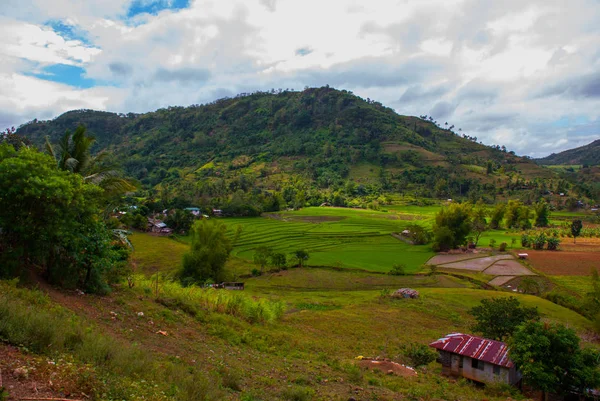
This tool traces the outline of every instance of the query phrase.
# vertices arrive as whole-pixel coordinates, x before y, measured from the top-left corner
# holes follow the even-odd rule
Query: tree
[[[80,125],[72,135],[70,131],[66,131],[59,143],[53,146],[47,136],[45,146],[46,152],[56,160],[57,165],[60,170],[69,171],[83,176],[85,181],[91,183],[95,184],[102,188],[105,196],[121,195],[129,191],[134,191],[136,188],[132,181],[123,177],[121,168],[112,160],[109,152],[102,151],[92,157],[91,148],[95,142],[95,138],[86,134],[86,128]]]
[[[529,321],[520,326],[515,332],[509,343],[510,349],[510,356],[526,382],[533,387],[543,392],[546,398],[548,392],[564,393],[576,390],[582,393],[589,388],[595,388],[600,382],[600,375],[598,370],[599,360],[597,350],[581,350],[579,343],[579,338],[574,330],[566,327],[561,324],[551,324],[534,321]]]
[[[404,228],[409,231],[408,235],[414,245],[424,245],[430,242],[431,238],[431,234],[428,230],[421,226],[417,224],[410,224]]]
[[[57,169],[53,159],[32,148],[22,147],[17,151],[11,146],[0,144],[0,276],[16,276],[25,268],[34,264],[41,267],[50,282],[67,287],[79,287],[91,292],[104,292],[108,290],[105,278],[109,271],[121,266],[116,261],[121,258],[113,252],[113,243],[110,232],[100,220],[98,200],[101,190],[95,185],[84,182],[81,176]]]
[[[502,204],[498,204],[494,209],[493,213],[492,214],[490,224],[490,228],[495,229],[501,228],[500,227],[500,225],[504,217],[506,209],[506,205]]]
[[[170,228],[177,232],[187,232],[193,224],[194,220],[194,215],[190,211],[181,209],[176,209],[173,213],[168,214],[164,221]]]
[[[461,204],[455,203],[447,207],[442,209],[436,216],[434,227],[434,240],[433,247],[436,251],[452,249],[464,244],[468,235],[471,230],[471,206],[468,204]]]
[[[536,307],[529,307],[521,305],[518,299],[512,296],[507,298],[503,297],[497,298],[483,299],[480,305],[474,307],[469,312],[475,319],[476,323],[471,327],[474,331],[480,333],[485,337],[497,340],[502,341],[511,336],[519,325],[527,321],[534,320],[539,320],[540,316]]]
[[[573,236],[574,240],[574,243],[576,243],[576,236],[577,238],[580,234],[583,227],[582,221],[580,220],[573,220],[572,224],[571,225],[571,232]]]
[[[418,368],[427,365],[432,362],[436,360],[438,354],[428,346],[423,344],[415,343],[411,343],[402,347],[402,353],[410,359],[412,366]]]
[[[479,200],[476,205],[472,212],[472,231],[474,235],[474,245],[477,246],[479,240],[483,232],[484,232],[488,229],[486,218],[487,213],[483,201]]]
[[[287,263],[286,255],[283,253],[277,252],[275,252],[271,254],[271,264],[278,269],[281,269],[285,267]]]
[[[298,262],[298,267],[303,267],[303,263],[307,260],[309,259],[309,253],[302,249],[301,250],[297,250],[293,253],[294,257]]]
[[[255,264],[260,266],[260,272],[262,273],[270,258],[273,252],[271,248],[265,246],[261,246],[255,249],[255,250],[253,259]]]
[[[536,217],[535,218],[535,227],[547,227],[549,223],[549,217],[550,213],[547,202],[543,200],[535,204],[534,208]]]
[[[215,219],[208,220],[199,220],[194,223],[190,229],[191,241],[191,250],[183,256],[183,263],[180,277],[183,283],[188,284],[199,284],[204,282],[209,279],[215,282],[221,282],[224,278],[224,266],[229,257],[232,247],[231,241],[227,235],[227,228],[224,223]]]

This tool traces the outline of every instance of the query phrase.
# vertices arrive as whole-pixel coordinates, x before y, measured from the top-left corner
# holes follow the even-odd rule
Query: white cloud
[[[193,0],[187,9],[123,19],[133,0],[5,0],[0,6],[0,14],[5,15],[0,33],[0,79],[11,95],[0,94],[0,104],[13,118],[29,119],[46,109],[58,114],[67,105],[124,111],[147,111],[166,106],[207,102],[219,97],[257,89],[286,88],[331,84],[395,107],[400,113],[418,115],[436,111],[443,119],[488,143],[497,143],[521,153],[540,155],[567,148],[600,134],[597,110],[600,102],[594,74],[600,70],[600,9],[596,0],[577,0],[567,3],[532,0],[507,0],[502,2],[471,0],[374,0],[370,2],[306,0]],[[119,87],[81,90],[24,76],[38,65],[60,63],[84,66],[88,78],[111,83]],[[51,19],[63,19],[85,33],[93,45],[67,40],[42,24]],[[556,122],[562,118],[571,122],[567,128]]]

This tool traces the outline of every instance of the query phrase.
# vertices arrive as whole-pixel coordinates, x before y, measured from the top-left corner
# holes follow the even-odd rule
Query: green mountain
[[[537,159],[536,162],[543,165],[600,165],[600,139],[599,139],[587,145],[564,151],[557,154],[554,153],[544,158]]]
[[[295,202],[314,204],[333,201],[337,194],[336,204],[362,205],[382,194],[400,193],[417,197],[492,197],[554,184],[541,180],[556,177],[555,173],[508,152],[504,148],[483,146],[467,135],[459,135],[434,123],[432,118],[402,116],[378,102],[358,97],[347,91],[323,87],[307,89],[301,92],[285,91],[258,92],[218,100],[210,104],[168,108],[142,114],[119,114],[86,110],[68,112],[50,121],[31,121],[17,130],[40,145],[47,134],[54,143],[68,129],[72,130],[83,123],[97,139],[97,149],[109,148],[123,164],[129,174],[139,180],[146,189],[153,189],[162,200],[179,198],[184,203],[220,205],[234,196],[261,198],[260,202],[271,202],[270,197],[279,196],[289,205]]]

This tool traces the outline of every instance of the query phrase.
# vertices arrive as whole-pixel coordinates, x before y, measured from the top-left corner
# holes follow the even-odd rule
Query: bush
[[[533,249],[538,250],[542,250],[547,240],[547,238],[545,234],[544,233],[540,233],[540,234],[532,238]]]
[[[495,249],[496,241],[495,239],[494,239],[490,239],[489,243],[489,247],[493,249],[494,247]]]
[[[403,264],[395,264],[389,272],[389,273],[387,274],[396,276],[405,275],[406,273],[406,266]]]
[[[421,344],[417,343],[412,343],[403,347],[403,354],[409,358],[414,367],[418,367],[427,365],[437,359],[437,353],[430,348],[426,345]]]
[[[505,252],[507,248],[507,246],[508,246],[506,242],[502,242],[499,246],[499,251],[501,252]]]
[[[525,234],[524,233],[521,237],[521,243],[522,247],[529,247],[531,244],[531,239],[529,235]]]
[[[559,245],[560,245],[560,239],[557,237],[549,237],[547,241],[547,249],[550,250],[557,250]]]

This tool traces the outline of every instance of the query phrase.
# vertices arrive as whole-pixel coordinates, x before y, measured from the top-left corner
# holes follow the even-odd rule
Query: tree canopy
[[[227,235],[227,228],[225,224],[215,219],[206,220],[199,220],[194,223],[190,229],[191,243],[190,251],[183,256],[183,262],[180,274],[182,282],[186,284],[199,284],[203,283],[207,280],[211,280],[217,282],[223,281],[225,277],[224,266],[229,257],[232,247],[231,239]]]
[[[600,384],[599,357],[598,351],[589,349],[581,350],[579,338],[573,329],[568,328],[561,324],[551,324],[533,321],[529,321],[520,326],[516,331],[509,343],[510,347],[510,356],[528,384],[541,391],[563,393],[575,390],[581,393],[590,388],[594,388]]]
[[[113,253],[111,235],[99,217],[100,207],[98,200],[102,191],[98,186],[88,183],[79,175],[58,169],[53,159],[31,148],[21,147],[18,151],[8,145],[0,145],[0,260],[0,274],[6,276],[18,274],[26,267],[35,264],[42,267],[44,273],[51,282],[71,287],[80,286],[91,291],[101,292],[106,290],[104,277],[108,271],[116,267],[117,255]]]
[[[540,316],[537,308],[522,305],[516,297],[507,297],[483,299],[480,304],[474,307],[470,310],[470,314],[474,317],[476,322],[472,327],[473,330],[483,335],[484,337],[500,341],[504,341],[513,334],[517,327],[525,322],[532,320],[539,320]]]
[[[444,208],[436,215],[434,227],[434,239],[433,248],[437,251],[444,251],[456,248],[466,243],[466,239],[472,229],[471,216],[471,204],[462,204],[454,203]]]

